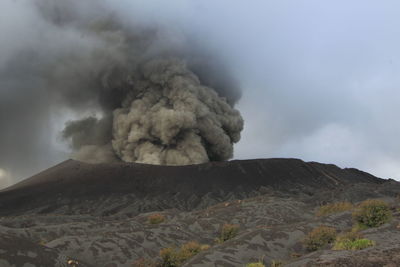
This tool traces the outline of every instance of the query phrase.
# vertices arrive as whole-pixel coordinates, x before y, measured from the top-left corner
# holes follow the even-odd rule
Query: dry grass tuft
[[[255,262],[253,263],[249,263],[245,266],[248,267],[265,267],[265,265],[263,263],[259,262]]]
[[[181,246],[181,248],[179,249],[175,247],[171,247],[165,248],[160,251],[160,255],[162,259],[162,263],[161,266],[166,267],[176,267],[180,266],[186,261],[194,256],[200,252],[206,250],[210,248],[210,246],[206,245],[202,245],[197,242],[193,241],[191,241]]]
[[[352,203],[348,202],[338,202],[336,203],[332,203],[321,206],[317,212],[317,216],[325,216],[331,214],[347,211],[352,210],[354,206],[353,205]]]
[[[153,214],[149,216],[148,217],[148,222],[151,224],[159,224],[165,221],[166,219],[164,215],[157,213],[158,214]]]

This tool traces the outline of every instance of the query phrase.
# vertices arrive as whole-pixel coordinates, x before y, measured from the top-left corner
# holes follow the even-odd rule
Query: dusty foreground
[[[140,258],[157,259],[162,248],[181,245],[191,240],[211,247],[190,259],[182,266],[244,266],[248,263],[262,260],[266,266],[277,260],[288,266],[400,266],[400,183],[390,180],[384,180],[354,169],[341,169],[333,165],[309,163],[294,159],[259,160],[237,161],[178,167],[169,167],[132,164],[92,165],[74,161],[65,162],[0,192],[0,266],[90,266],[94,267],[119,266],[131,266]],[[328,246],[321,250],[311,253],[304,248],[303,240],[312,229],[320,225],[334,226],[339,232],[351,229],[353,224],[351,212],[347,211],[324,216],[316,216],[317,207],[326,203],[345,201],[356,203],[370,198],[381,198],[392,206],[393,216],[389,223],[362,231],[364,237],[376,242],[375,246],[357,251],[333,250]],[[239,232],[235,237],[223,243],[217,242],[222,226],[227,223],[239,225]],[[166,218],[161,224],[150,224],[148,217],[154,214],[161,214]]]

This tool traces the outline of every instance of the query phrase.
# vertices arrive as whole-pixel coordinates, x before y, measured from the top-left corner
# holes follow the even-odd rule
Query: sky
[[[191,33],[202,46],[218,54],[231,69],[242,89],[242,97],[237,106],[246,122],[241,141],[235,145],[235,159],[285,157],[336,164],[341,167],[354,167],[384,178],[400,179],[400,125],[397,119],[400,109],[400,19],[398,13],[400,2],[395,0],[365,1],[271,0],[202,0],[146,1],[130,0],[103,0],[106,6],[128,21],[133,20],[145,24],[167,24],[176,29]],[[41,53],[51,54],[53,47],[68,47],[74,45],[74,32],[61,31],[45,26],[27,0],[4,0],[0,5],[0,189],[69,158],[68,146],[59,137],[66,121],[75,115],[69,110],[47,108],[46,97],[37,99],[36,94],[40,90],[40,81],[32,74],[23,76],[24,68],[35,68],[35,62],[13,65],[13,60],[29,47],[41,47]],[[28,90],[25,83],[19,82],[19,78],[39,86],[34,90]],[[8,107],[16,107],[11,115]]]

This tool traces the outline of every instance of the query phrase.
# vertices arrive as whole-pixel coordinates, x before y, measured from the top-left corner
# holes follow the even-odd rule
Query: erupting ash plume
[[[162,23],[145,18],[131,6],[135,1],[86,0],[82,1],[48,0],[16,1],[5,0],[0,6],[17,14],[18,22],[12,17],[3,19],[0,27],[6,34],[0,56],[0,80],[1,84],[0,99],[0,123],[4,129],[15,129],[12,134],[17,144],[6,142],[11,133],[6,130],[1,133],[0,143],[4,156],[0,158],[1,166],[11,166],[10,170],[20,169],[19,162],[25,162],[28,158],[34,169],[37,164],[34,160],[42,152],[37,147],[43,148],[51,135],[46,131],[50,126],[62,124],[58,118],[69,118],[61,135],[70,145],[73,151],[73,158],[93,163],[121,161],[171,165],[180,165],[200,163],[212,160],[227,160],[233,156],[233,144],[239,141],[243,123],[241,115],[234,107],[241,94],[236,82],[230,75],[228,69],[218,57],[199,42],[200,38],[187,29],[183,29],[172,23]],[[120,9],[122,3],[131,8],[128,14]],[[24,147],[20,154],[14,147]],[[30,140],[25,137],[28,127]],[[144,2],[135,6],[146,6]]]
[[[37,1],[39,10],[42,16],[55,27],[68,28],[71,34],[78,34],[80,38],[79,43],[56,53],[45,71],[46,82],[54,97],[70,108],[83,111],[94,107],[101,111],[101,117],[94,116],[75,121],[68,122],[63,132],[63,137],[71,142],[74,158],[90,162],[109,162],[121,160],[129,162],[169,165],[181,165],[201,163],[213,160],[227,160],[233,156],[233,144],[239,141],[243,123],[241,115],[233,106],[240,96],[240,92],[228,73],[216,59],[202,52],[183,34],[165,27],[127,25],[121,20],[110,14],[104,6],[89,14],[82,14],[82,4],[74,4],[62,2]]]
[[[77,150],[75,157],[81,160],[93,162],[113,161],[119,159],[124,161],[168,165],[180,165],[202,163],[211,160],[225,160],[231,158],[233,154],[233,143],[238,142],[243,125],[243,120],[238,111],[232,108],[225,98],[219,96],[215,90],[202,84],[199,79],[187,66],[184,60],[169,57],[149,60],[143,64],[133,73],[127,77],[127,82],[124,86],[125,95],[119,107],[102,119],[88,118],[79,121],[69,122],[64,132],[64,138],[72,137],[73,147]]]
[[[149,163],[156,164],[179,165],[205,162],[211,160],[225,160],[231,158],[233,153],[232,144],[240,140],[240,132],[243,126],[243,121],[238,111],[235,110],[211,88],[201,84],[197,76],[189,70],[183,61],[176,59],[158,59],[147,62],[140,72],[141,79],[133,82],[133,89],[124,101],[122,107],[114,111],[113,134],[112,146],[118,157],[125,161]]]

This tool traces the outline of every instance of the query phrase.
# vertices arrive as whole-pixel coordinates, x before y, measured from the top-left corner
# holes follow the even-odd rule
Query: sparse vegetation
[[[297,253],[293,252],[295,253],[291,253],[290,257],[293,258],[298,258],[302,256],[302,254]]]
[[[282,261],[276,260],[272,260],[270,267],[282,267],[283,265]]]
[[[73,267],[78,267],[79,266],[79,262],[75,260],[68,260],[67,262],[68,266]]]
[[[354,220],[358,223],[361,229],[367,227],[377,227],[387,222],[391,219],[392,215],[389,205],[385,202],[381,200],[374,199],[370,199],[364,201],[360,203],[356,210],[353,212],[353,216]]]
[[[335,242],[333,249],[336,250],[360,250],[369,247],[374,246],[375,242],[368,239],[363,238],[361,234],[356,232],[349,232],[338,236]]]
[[[179,253],[177,248],[173,247],[167,247],[169,248],[164,248],[160,251],[160,255],[162,260],[162,265],[160,266],[167,267],[172,267],[179,266],[181,263],[178,256]]]
[[[239,226],[234,224],[224,224],[222,227],[220,236],[221,237],[216,240],[220,243],[222,243],[233,238],[238,234],[239,230]]]
[[[204,251],[210,249],[211,246],[206,244],[204,244],[200,246],[200,251]]]
[[[255,262],[253,263],[249,263],[245,266],[248,267],[265,267],[265,265],[261,262]]]
[[[197,254],[202,251],[209,249],[210,246],[206,245],[201,245],[195,241],[191,241],[181,246],[181,248],[179,249],[175,247],[171,247],[165,248],[160,251],[160,255],[162,259],[161,267],[177,267],[182,265],[183,263]]]
[[[353,204],[349,202],[335,202],[337,203],[332,203],[321,206],[317,212],[317,216],[325,216],[331,214],[347,211],[353,209]]]
[[[262,262],[261,260],[257,262],[249,263],[245,266],[247,267],[266,267]],[[281,261],[277,260],[272,260],[271,265],[268,266],[273,267],[282,267],[283,265],[283,263]]]
[[[325,226],[319,226],[311,231],[308,235],[304,242],[305,247],[310,251],[314,251],[322,248],[331,243],[335,241],[336,235],[336,229],[331,227]]]
[[[142,258],[139,259],[133,262],[133,267],[158,267],[159,265],[154,261],[148,259]]]
[[[165,221],[166,219],[164,215],[157,213],[158,214],[153,214],[149,216],[148,217],[148,222],[151,224],[159,224]]]

